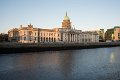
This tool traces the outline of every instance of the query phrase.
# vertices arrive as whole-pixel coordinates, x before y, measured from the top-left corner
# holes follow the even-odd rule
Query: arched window
[[[51,38],[52,40],[51,41],[53,42],[53,37]]]
[[[43,42],[45,42],[45,38],[44,36]]]

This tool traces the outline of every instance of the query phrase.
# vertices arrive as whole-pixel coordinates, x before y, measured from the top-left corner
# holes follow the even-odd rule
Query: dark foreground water
[[[33,53],[29,53],[7,54],[0,54],[0,80],[120,80],[120,47],[113,47],[111,48],[102,48],[92,49],[74,50],[55,51],[50,51]]]

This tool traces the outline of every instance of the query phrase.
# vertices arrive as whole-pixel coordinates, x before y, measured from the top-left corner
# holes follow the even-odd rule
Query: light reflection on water
[[[114,47],[112,48],[103,48],[91,49],[75,50],[71,50],[55,51],[51,51],[32,53],[12,54],[0,54],[0,80],[120,80],[120,47]]]
[[[110,62],[113,63],[115,62],[115,55],[116,54],[112,53],[110,55]]]

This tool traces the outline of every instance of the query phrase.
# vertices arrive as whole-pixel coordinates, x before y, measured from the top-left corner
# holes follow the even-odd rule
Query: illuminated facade
[[[88,31],[90,32],[85,31],[87,32],[83,32],[80,30],[73,29],[71,25],[70,19],[67,15],[67,12],[66,15],[63,20],[62,24],[62,28],[46,29],[34,28],[32,24],[31,26],[31,24],[26,27],[25,27],[21,25],[20,28],[16,29],[18,28],[13,29],[8,31],[9,37],[9,41],[13,41],[12,40],[23,43],[51,43],[55,42],[66,43],[78,43],[93,42],[99,42],[99,36],[96,32]]]
[[[120,26],[114,28],[114,33],[113,37],[114,41],[120,40]]]
[[[114,28],[108,29],[107,30],[105,34],[105,39],[108,40],[116,41],[120,40],[120,26],[115,26]]]
[[[38,41],[38,33],[39,29],[37,28],[33,28],[33,25],[29,24],[31,25],[26,26],[28,27],[24,27],[21,25],[19,26],[21,27],[17,29],[17,28],[9,30],[8,33],[9,39],[8,37],[9,41],[14,41],[24,43],[37,43]]]

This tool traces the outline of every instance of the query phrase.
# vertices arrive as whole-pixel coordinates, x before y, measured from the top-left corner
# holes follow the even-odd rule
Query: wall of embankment
[[[106,42],[92,43],[14,43],[8,42],[6,43],[5,41],[4,43],[0,43],[0,54],[4,54],[15,53],[21,53],[34,52],[47,51],[51,51],[66,50],[81,49],[85,49],[96,48],[111,47],[113,47],[120,46],[120,42]]]

